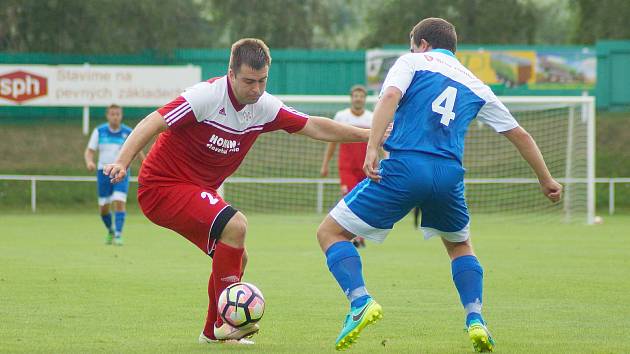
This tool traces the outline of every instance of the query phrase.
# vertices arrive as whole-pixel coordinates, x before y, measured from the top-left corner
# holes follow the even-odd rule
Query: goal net
[[[518,121],[536,140],[552,173],[565,187],[563,202],[551,204],[542,194],[534,174],[515,148],[508,140],[477,120],[472,121],[467,134],[464,161],[466,170],[466,198],[471,214],[494,214],[503,221],[535,218],[541,221],[592,222],[594,215],[594,114],[594,101],[592,97],[501,97]],[[236,207],[248,212],[271,212],[294,213],[327,212],[340,198],[336,154],[329,166],[330,175],[322,179],[319,174],[326,143],[289,135],[281,131],[261,135],[238,171],[223,186],[224,198]],[[280,96],[286,104],[311,115],[331,117],[338,111],[349,106],[349,98],[345,96]],[[376,98],[372,96],[368,98],[368,109],[373,109]]]

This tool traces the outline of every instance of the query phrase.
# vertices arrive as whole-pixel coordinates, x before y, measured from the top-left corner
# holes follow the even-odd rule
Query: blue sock
[[[108,230],[109,231],[113,230],[112,229],[112,217],[111,213],[107,213],[109,214],[101,215],[101,217],[103,222]]]
[[[363,306],[370,297],[366,289],[362,274],[362,268],[361,259],[358,252],[352,243],[348,241],[340,241],[330,246],[326,252],[327,264],[329,269],[339,284],[342,290],[350,302],[352,307],[356,307]]]
[[[472,321],[477,320],[484,323],[481,313],[482,303],[483,279],[483,269],[476,257],[472,255],[467,255],[456,258],[452,262],[452,270],[453,280],[458,291],[461,302],[465,309],[467,314],[466,321],[467,328]]]
[[[115,214],[115,232],[117,238],[121,235],[125,219],[126,213],[125,211],[116,211]]]

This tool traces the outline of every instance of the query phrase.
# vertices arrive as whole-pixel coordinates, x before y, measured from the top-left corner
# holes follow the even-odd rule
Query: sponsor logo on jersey
[[[252,112],[248,110],[244,110],[240,112],[239,113],[237,116],[240,122],[249,122],[252,120],[253,116]]]
[[[227,116],[226,115],[225,109],[223,106],[219,111],[219,115]]]
[[[476,79],[476,77],[475,77],[470,73],[462,66],[461,65],[455,66],[442,59],[438,57],[434,57],[426,54],[424,56],[426,60],[430,62],[434,60],[439,63],[446,66],[451,69],[455,70],[471,79]]]
[[[227,139],[220,137],[215,134],[213,134],[209,139],[206,145],[210,150],[217,152],[222,154],[235,153],[240,151],[240,142],[235,140]]]
[[[21,103],[28,100],[47,95],[47,78],[20,70],[6,74],[0,75],[0,97],[9,100],[19,103]]]

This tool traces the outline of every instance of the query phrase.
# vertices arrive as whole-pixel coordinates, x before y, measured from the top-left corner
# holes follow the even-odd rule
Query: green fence
[[[347,94],[351,86],[358,83],[365,84],[365,51],[328,51],[320,50],[316,51],[302,50],[273,50],[272,55],[272,62],[267,90],[275,94],[333,94]],[[204,77],[212,77],[226,74],[229,58],[229,50],[181,49],[175,51],[175,62],[179,64],[189,63],[200,66]]]
[[[613,111],[626,110],[630,110],[630,41],[601,41],[597,43],[597,73],[598,77],[597,88],[597,104],[598,108],[604,108]]]
[[[347,94],[352,85],[365,82],[365,51],[299,50],[272,50],[273,58],[267,90],[275,94]],[[203,79],[225,75],[229,60],[229,50],[203,49],[178,49],[169,55],[147,52],[137,55],[80,55],[33,53],[22,53],[14,54],[0,53],[0,63],[11,64],[80,64],[135,65],[182,65],[189,64],[201,66]],[[5,106],[0,108],[0,118],[21,122],[34,119],[45,119],[57,122],[81,118],[82,114],[82,107],[49,107]],[[131,108],[125,108],[125,116],[133,118],[142,117],[153,110],[149,108]],[[90,117],[104,117],[104,107],[90,107]]]
[[[305,50],[287,49],[285,50],[272,50],[273,63],[271,67],[268,91],[274,94],[346,94],[352,85],[366,82],[365,68],[366,66],[365,51]],[[0,53],[0,63],[11,64],[80,64],[84,63],[118,65],[172,65],[193,64],[201,67],[204,79],[226,74],[229,57],[229,49],[177,49],[170,53],[160,53],[148,51],[135,55],[89,55],[33,53]],[[596,89],[588,93],[597,95],[597,105],[599,109],[622,110],[630,110],[630,41],[601,41],[596,44],[597,58],[597,80]],[[0,118],[20,120],[38,118],[46,118],[57,121],[81,118],[81,108],[54,107],[0,106]],[[525,86],[507,88],[501,85],[492,85],[498,95],[573,95],[582,94],[580,90],[541,89]],[[485,49],[540,51],[575,51],[578,47],[564,46],[556,47],[534,46],[486,46]],[[125,112],[126,117],[142,117],[152,110],[145,108],[128,108]],[[90,114],[94,117],[103,117],[103,107],[92,107]],[[480,47],[461,45],[460,50],[472,49]]]

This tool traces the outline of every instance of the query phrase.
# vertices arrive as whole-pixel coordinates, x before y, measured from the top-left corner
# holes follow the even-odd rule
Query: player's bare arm
[[[96,167],[95,163],[94,162],[94,152],[96,151],[91,149],[87,147],[84,153],[84,158],[87,170],[91,172],[95,171]]]
[[[299,134],[304,135],[316,140],[331,142],[363,142],[368,140],[370,129],[364,129],[341,123],[335,121],[324,117],[311,116],[302,130],[296,132]]]
[[[386,89],[376,105],[373,115],[372,127],[368,143],[363,170],[367,177],[375,181],[379,181],[381,177],[378,172],[379,150],[395,112],[403,93],[398,88],[391,86]]]
[[[544,195],[553,202],[556,202],[560,200],[563,186],[553,179],[547,167],[543,157],[535,141],[527,131],[521,127],[518,127],[502,133],[505,137],[513,143],[519,152],[532,168],[537,176]]]
[[[320,172],[321,177],[325,177],[328,175],[329,171],[329,163],[336,149],[337,143],[335,142],[328,142],[327,147],[322,164]]]
[[[147,144],[154,136],[167,129],[167,125],[161,114],[156,111],[154,111],[138,123],[123,145],[115,163],[104,166],[103,173],[111,178],[112,183],[116,183],[120,181],[125,177],[127,168],[133,159]]]

